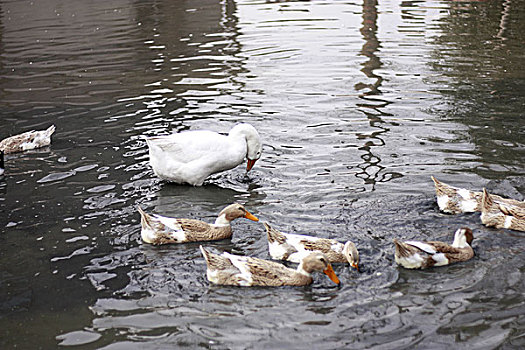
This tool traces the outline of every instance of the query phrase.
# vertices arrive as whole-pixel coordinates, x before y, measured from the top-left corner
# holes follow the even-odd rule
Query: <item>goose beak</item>
[[[331,265],[328,265],[326,269],[323,271],[334,283],[339,284],[340,284],[340,281],[334,271]]]
[[[246,218],[253,221],[259,221],[259,219],[255,216],[247,211],[246,210],[246,215],[245,213],[244,218]]]
[[[251,170],[257,160],[248,159],[247,166],[247,172]]]
[[[352,262],[351,265],[353,267],[359,272],[360,272],[358,264],[354,262]]]

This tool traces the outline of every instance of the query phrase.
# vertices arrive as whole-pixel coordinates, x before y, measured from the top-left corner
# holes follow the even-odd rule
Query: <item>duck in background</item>
[[[423,269],[435,266],[442,266],[457,262],[467,261],[474,256],[474,252],[471,246],[474,237],[471,229],[467,228],[461,228],[456,231],[452,245],[443,242],[435,241],[419,242],[421,241],[409,241],[401,242],[394,238],[395,250],[395,259],[396,263],[408,269]]]
[[[48,129],[36,131],[34,130],[22,133],[22,134],[12,136],[0,141],[0,150],[4,152],[5,154],[19,152],[47,146],[51,143],[51,136],[55,131],[56,128],[55,125],[51,125]]]
[[[185,183],[196,186],[201,186],[206,178],[210,175],[234,168],[239,165],[247,158],[247,171],[251,170],[256,161],[262,156],[262,146],[259,134],[252,125],[244,123],[233,126],[227,136],[211,131],[206,130],[188,131],[170,135],[151,137],[146,139],[149,149],[150,163],[155,174],[161,179],[180,184]]]
[[[438,205],[441,211],[451,214],[457,214],[465,212],[481,212],[482,192],[476,192],[461,188],[454,187],[439,181],[433,176],[431,177],[435,185],[436,196]],[[492,195],[494,201],[508,205],[525,208],[525,202],[512,199],[507,199],[496,195]]]
[[[359,271],[359,254],[354,243],[349,240],[344,244],[332,239],[321,238],[304,235],[283,233],[271,227],[268,223],[263,223],[266,229],[270,256],[274,259],[289,261],[298,263],[306,256],[314,251],[318,251],[323,253],[331,263],[348,263]]]
[[[216,240],[225,239],[232,236],[231,221],[242,217],[254,221],[259,219],[250,213],[240,204],[234,203],[223,209],[219,214],[213,225],[196,219],[190,219],[172,218],[154,214],[147,214],[138,206],[138,210],[141,216],[141,237],[144,242],[156,245],[172,243],[179,243]]]
[[[220,255],[213,254],[200,245],[201,251],[206,261],[207,267],[207,279],[214,284],[238,286],[302,286],[311,284],[313,281],[311,274],[316,271],[323,272],[335,283],[339,284],[340,282],[326,256],[319,252],[313,252],[303,258],[298,267],[294,270],[276,262],[255,258],[235,255],[225,252]]]
[[[483,189],[481,215],[481,220],[484,225],[497,228],[503,228],[520,231],[525,231],[525,207],[506,203],[499,202],[494,198],[495,196],[488,193],[487,189]]]

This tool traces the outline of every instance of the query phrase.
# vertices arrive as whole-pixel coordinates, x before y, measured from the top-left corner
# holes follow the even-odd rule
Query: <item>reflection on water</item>
[[[468,347],[523,347],[523,234],[481,227],[478,214],[451,216],[437,212],[430,174],[458,186],[480,189],[485,186],[499,194],[523,199],[523,125],[521,111],[525,100],[521,69],[524,0],[493,2],[387,1],[365,0],[361,2],[213,0],[195,2],[110,0],[95,5],[80,1],[49,0],[42,2],[0,0],[0,138],[23,131],[58,125],[51,147],[6,157],[6,174],[0,181],[0,304],[1,348],[51,348],[81,345],[85,348],[361,348]],[[233,202],[243,203],[258,217],[285,231],[356,242],[363,262],[361,274],[341,264],[334,267],[343,283],[339,289],[320,275],[308,288],[239,288],[210,286],[197,244],[154,247],[140,243],[140,218],[135,207],[170,216],[200,218],[211,223],[222,208]],[[178,186],[159,181],[150,169],[144,136],[206,128],[225,133],[237,122],[251,122],[263,136],[264,155],[248,175],[242,167],[211,177],[203,187]],[[392,238],[450,240],[459,225],[474,228],[476,257],[467,263],[426,271],[405,271],[394,266]],[[205,243],[218,250],[269,258],[263,225],[236,219],[232,239]]]

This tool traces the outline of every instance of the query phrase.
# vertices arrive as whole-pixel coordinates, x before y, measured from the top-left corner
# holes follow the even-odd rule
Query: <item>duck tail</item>
[[[56,126],[55,125],[51,125],[48,129],[45,130],[45,133],[47,137],[49,137],[55,132],[56,128]]]
[[[493,200],[491,196],[485,188],[483,188],[482,200],[481,205],[482,212],[486,212],[489,211],[494,204]]]
[[[151,216],[145,212],[144,212],[140,206],[137,206],[137,209],[141,216],[141,225],[143,229],[146,229],[147,227],[151,227],[152,223],[151,220]]]
[[[394,238],[393,240],[395,247],[395,255],[399,257],[407,257],[411,255],[409,250],[404,242],[402,242]]]
[[[265,226],[268,240],[269,243],[273,243],[275,242],[282,243],[284,242],[284,238],[282,233],[277,230],[272,228],[267,222],[263,222],[264,226]]]

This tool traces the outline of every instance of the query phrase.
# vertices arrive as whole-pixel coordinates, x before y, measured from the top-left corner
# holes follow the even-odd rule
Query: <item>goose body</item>
[[[431,176],[435,186],[437,201],[440,210],[446,213],[455,214],[466,212],[481,212],[482,192],[471,191],[466,189],[454,187],[439,181],[435,177]],[[519,201],[512,199],[507,199],[496,195],[492,195],[494,201],[504,204],[525,208],[525,202]]]
[[[302,259],[297,269],[292,269],[276,262],[251,257],[247,257],[230,254],[225,252],[220,255],[214,254],[201,246],[200,249],[206,261],[207,267],[207,279],[214,284],[238,286],[300,286],[312,284],[313,280],[311,273],[315,271],[321,271],[328,275],[334,283],[339,284],[340,282],[327,259],[321,252],[313,252]]]
[[[490,227],[511,229],[512,230],[525,231],[525,207],[514,205],[507,203],[501,203],[494,199],[495,196],[490,194],[484,189],[483,190],[481,216],[481,220],[483,224]]]
[[[395,250],[395,259],[396,263],[408,269],[423,269],[435,266],[442,266],[457,262],[469,260],[474,256],[474,252],[471,246],[473,235],[472,231],[468,228],[461,228],[456,231],[452,245],[443,242],[435,241],[422,242],[418,241],[409,241],[401,242],[394,238]]]
[[[226,136],[212,131],[203,130],[190,131],[164,136],[151,137],[146,139],[149,149],[150,163],[155,174],[163,180],[181,184],[185,183],[196,186],[201,186],[206,178],[210,175],[234,168],[239,165],[247,158],[247,171],[251,170],[254,164],[261,156],[262,147],[259,135],[255,128],[249,124],[244,123],[234,126]]]
[[[211,224],[195,219],[173,218],[163,216],[155,214],[147,214],[138,206],[138,210],[141,216],[141,237],[144,242],[156,245],[174,243],[180,243],[201,241],[218,240],[231,237],[232,231],[230,222],[238,218],[243,217],[255,221],[259,221],[256,217],[250,213],[240,204],[235,203],[228,206],[221,211],[216,219],[215,223]]]
[[[268,224],[264,223],[266,229],[270,255],[273,259],[289,261],[298,263],[306,256],[314,251],[318,251],[323,253],[331,263],[350,263],[351,266],[359,270],[359,254],[354,244],[350,240],[344,244],[332,239],[321,238],[304,235],[283,233],[273,228]]]
[[[56,129],[54,125],[51,125],[48,129],[44,130],[35,131],[35,130],[22,133],[22,134],[12,136],[0,141],[0,151],[3,151],[5,154],[19,152],[47,146],[51,143],[51,136]]]

